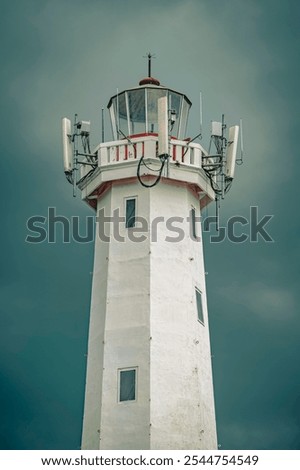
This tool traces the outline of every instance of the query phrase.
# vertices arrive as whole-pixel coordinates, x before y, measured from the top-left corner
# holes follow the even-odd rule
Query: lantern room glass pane
[[[119,95],[119,128],[121,131],[121,135],[128,135],[128,126],[127,111],[126,106],[125,93],[123,93]]]
[[[170,98],[169,104],[170,102],[170,109],[175,111],[176,116],[176,120],[171,130],[171,135],[175,137],[178,137],[179,126],[181,114],[181,107],[182,95],[170,91],[169,94]]]
[[[148,128],[148,132],[151,133],[158,133],[158,99],[163,96],[166,96],[167,91],[166,90],[154,89],[149,88],[148,90],[147,88],[147,112]]]
[[[169,110],[175,113],[175,121],[172,128],[169,121],[169,131],[171,136],[182,140],[186,138],[186,132],[189,109],[191,105],[184,95],[168,89],[157,87],[143,87],[125,91],[112,98],[110,106],[111,120],[114,139],[122,139],[126,136],[148,133],[158,134],[158,99],[163,96],[168,96],[168,106]]]
[[[113,102],[114,111],[116,118],[116,122],[117,138],[123,138],[123,137],[128,135],[128,127],[127,110],[126,105],[125,92],[124,92],[114,97]],[[118,132],[119,129],[122,132]]]
[[[188,116],[190,105],[185,99],[183,99],[182,106],[181,116],[179,128],[178,137],[180,139],[185,139],[186,137],[186,132]]]
[[[145,106],[145,89],[139,89],[137,90],[127,91],[128,99],[129,116],[130,124],[130,134],[133,135],[147,132],[146,131],[146,127]]]

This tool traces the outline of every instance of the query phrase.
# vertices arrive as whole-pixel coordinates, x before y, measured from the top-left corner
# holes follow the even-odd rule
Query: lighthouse
[[[205,206],[217,199],[232,180],[236,149],[237,127],[231,128],[229,139],[224,138],[224,123],[214,123],[213,139],[222,142],[217,153],[211,156],[202,146],[187,135],[187,123],[191,103],[186,95],[163,85],[149,74],[137,86],[117,93],[109,99],[108,107],[112,130],[112,140],[102,142],[91,152],[89,145],[89,122],[75,120],[73,128],[69,119],[63,118],[63,140],[65,172],[70,183],[81,190],[82,199],[96,211],[96,231],[92,287],[82,439],[82,449],[217,449],[217,439],[206,288],[201,227],[201,212]],[[79,151],[78,143],[82,142],[83,150]]]

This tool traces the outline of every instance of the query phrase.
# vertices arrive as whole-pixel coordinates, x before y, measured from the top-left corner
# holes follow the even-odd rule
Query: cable
[[[155,168],[151,168],[151,166],[150,166],[143,161],[143,165],[149,170],[151,171],[158,172],[160,171],[160,167],[159,169]]]
[[[98,166],[94,166],[89,172],[76,182],[76,185],[78,185],[84,181],[94,172],[97,167]]]
[[[138,164],[137,171],[137,177],[141,185],[146,188],[151,188],[157,185],[161,178],[163,169],[164,169],[165,164],[169,157],[169,155],[167,154],[163,154],[158,157],[161,161],[161,165],[159,169],[154,169],[147,165],[144,161],[144,156],[141,157]],[[140,171],[140,169],[142,164],[149,170],[154,172],[158,172],[158,175],[156,179],[152,184],[148,185],[143,182],[141,178]],[[134,153],[135,159],[136,157],[136,143],[133,143],[130,138],[123,133],[119,128],[118,130],[129,143],[133,147]]]
[[[159,173],[154,183],[148,185],[143,182],[141,178],[140,171],[141,166],[142,164],[148,168],[149,169],[143,160],[144,160],[144,156],[141,157],[138,164],[137,171],[137,177],[141,185],[146,188],[151,188],[157,185],[159,182],[161,178],[163,169],[167,160],[168,160],[169,156],[168,154],[163,154],[159,156],[159,158],[161,162],[161,166],[159,170],[151,170]]]
[[[199,137],[202,138],[202,134],[201,132],[198,134],[192,139],[188,142],[186,147],[187,147],[182,156],[182,160],[183,158],[186,154],[189,149],[189,147],[188,146],[195,140]]]

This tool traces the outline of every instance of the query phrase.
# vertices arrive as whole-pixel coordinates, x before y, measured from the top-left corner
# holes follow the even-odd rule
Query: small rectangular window
[[[202,300],[202,295],[200,291],[196,288],[195,290],[196,294],[196,301],[197,307],[198,319],[203,325],[204,323],[203,311]]]
[[[119,371],[119,400],[120,402],[127,401],[134,401],[136,398],[136,369],[134,368],[132,369],[124,369]]]
[[[131,228],[135,226],[136,208],[136,199],[134,198],[129,198],[131,199],[126,199],[126,215],[125,224],[126,228]]]
[[[197,238],[196,229],[196,211],[194,207],[192,207],[191,212],[191,217],[192,229],[191,233],[194,240]]]

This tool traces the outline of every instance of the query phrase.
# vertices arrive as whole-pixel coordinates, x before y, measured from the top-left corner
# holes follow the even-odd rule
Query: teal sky
[[[63,243],[59,232],[56,243],[26,244],[26,220],[33,215],[46,216],[48,207],[55,207],[57,213],[69,217],[79,215],[84,226],[85,216],[93,214],[78,197],[74,199],[63,174],[60,129],[61,117],[79,114],[80,118],[92,120],[92,144],[97,145],[101,139],[100,113],[116,90],[135,86],[146,73],[145,52],[154,51],[153,74],[163,84],[186,94],[194,104],[190,116],[188,134],[193,137],[198,132],[199,90],[203,93],[204,134],[203,145],[208,146],[210,120],[219,120],[223,112],[229,125],[244,121],[245,164],[237,169],[234,184],[222,207],[221,226],[232,215],[248,216],[251,206],[258,206],[259,215],[275,215],[267,227],[275,243],[257,242],[211,244],[205,235],[205,253],[219,443],[222,449],[300,449],[300,409],[299,220],[299,94],[300,6],[297,0],[197,0],[183,1],[29,0],[1,2],[1,103],[2,147],[0,163],[2,196],[1,200],[0,329],[0,449],[76,449],[80,448],[93,250],[93,244]]]

